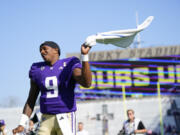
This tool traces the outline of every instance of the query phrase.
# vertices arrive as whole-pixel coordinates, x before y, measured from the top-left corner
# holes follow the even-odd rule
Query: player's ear
[[[57,54],[59,54],[59,49],[58,48],[54,48]]]

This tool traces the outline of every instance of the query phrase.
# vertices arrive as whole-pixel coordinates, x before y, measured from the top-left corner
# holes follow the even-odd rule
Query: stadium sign
[[[171,94],[175,95],[180,94],[180,46],[166,46],[164,47],[145,48],[135,49],[129,49],[99,52],[93,52],[89,55],[91,60],[90,62],[92,74],[92,84],[90,88],[85,88],[79,85],[77,87],[80,92],[88,93],[86,94],[91,97],[91,95],[96,94],[97,96],[100,94],[112,94],[117,95],[122,93],[122,86],[124,85],[127,93],[131,95],[132,94],[144,94],[142,95],[151,94],[157,94],[157,82],[160,82],[161,94]],[[68,56],[76,55],[74,54],[69,54]],[[76,54],[77,57],[80,54]]]
[[[92,52],[89,54],[90,60],[91,61],[101,61],[114,60],[128,58],[141,58],[165,56],[176,55],[180,54],[180,46],[178,45],[176,46],[166,46],[156,47],[144,48],[126,49],[121,49],[109,51],[106,51]],[[66,55],[68,56],[67,57],[75,56],[79,58],[80,58],[80,53],[70,53]]]
[[[93,80],[90,88],[87,88],[93,90],[104,90],[121,91],[123,84],[129,92],[153,93],[157,91],[157,82],[159,82],[161,86],[161,91],[167,93],[167,92],[174,93],[180,92],[180,62],[179,65],[174,65],[174,63],[170,63],[169,65],[160,65],[160,63],[156,64],[149,64],[147,65],[143,63],[141,66],[140,64],[134,65],[132,62],[127,68],[128,64],[121,61],[121,63],[119,64],[109,63],[100,63],[102,64],[107,66],[109,67],[96,67],[92,66],[91,68],[93,76]],[[80,86],[80,90],[81,89],[87,90],[87,89]],[[98,65],[99,63],[92,63]],[[111,64],[111,68],[109,65],[108,64]],[[125,67],[123,69],[123,66],[127,66]]]

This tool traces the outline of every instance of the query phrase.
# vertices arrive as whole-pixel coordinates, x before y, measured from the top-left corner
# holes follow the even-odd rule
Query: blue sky
[[[155,17],[152,23],[145,31],[141,32],[141,40],[144,42],[142,46],[143,47],[169,45],[175,45],[180,44],[180,16],[179,12],[180,2],[179,0],[136,0],[75,0],[77,1],[69,0],[31,0],[27,1],[23,0],[15,0],[13,1],[5,0],[0,2],[0,25],[1,51],[0,55],[1,59],[1,68],[0,72],[1,76],[0,81],[1,83],[0,92],[1,90],[0,99],[1,104],[5,103],[8,97],[17,97],[20,103],[24,104],[28,94],[29,88],[29,83],[28,72],[30,67],[33,62],[41,61],[42,60],[39,53],[39,45],[43,42],[49,40],[57,42],[60,45],[62,53],[61,58],[65,57],[66,53],[76,52],[80,52],[80,46],[89,35],[99,32],[103,32],[113,30],[132,28],[136,28],[135,13],[138,12],[139,16],[139,24],[150,15]],[[113,46],[98,45],[93,47],[91,51],[108,50],[118,49]]]

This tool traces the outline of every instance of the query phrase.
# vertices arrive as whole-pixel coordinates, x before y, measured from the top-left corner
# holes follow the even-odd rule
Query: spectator
[[[29,132],[26,134],[31,135],[35,135],[37,132],[39,127],[40,121],[42,115],[39,109],[36,109],[34,114],[32,118],[30,119],[29,123],[29,127],[27,132]]]
[[[171,135],[178,135],[177,130],[176,132],[176,127],[174,126],[172,127],[172,131]]]
[[[172,128],[170,124],[169,123],[165,130],[165,133],[171,133],[172,132]]]
[[[140,119],[136,118],[135,118],[134,114],[134,110],[130,109],[128,111],[127,109],[128,120],[125,121],[123,125],[123,129],[122,127],[121,133],[128,135],[137,134],[145,134],[147,131],[143,123]]]
[[[88,135],[88,133],[85,129],[84,131],[84,126],[82,122],[79,122],[78,125],[78,130],[77,135]]]
[[[4,120],[0,120],[0,135],[6,135],[7,134],[7,130],[5,128],[6,124],[5,126],[5,121]]]

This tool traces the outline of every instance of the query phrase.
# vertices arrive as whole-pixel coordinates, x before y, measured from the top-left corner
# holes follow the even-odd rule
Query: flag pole
[[[127,113],[126,115],[127,109],[126,102],[126,98],[125,85],[122,85],[122,90],[123,100],[123,104],[124,114],[124,118],[127,119]]]
[[[134,48],[141,48],[141,44],[140,33],[138,33],[137,36],[137,47]],[[136,12],[136,25],[138,29],[139,21],[138,16],[138,12]]]
[[[164,135],[163,122],[162,110],[161,97],[160,88],[160,84],[161,83],[157,82],[157,87],[158,97],[159,105],[160,119],[160,125],[161,131],[161,135]]]

